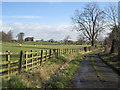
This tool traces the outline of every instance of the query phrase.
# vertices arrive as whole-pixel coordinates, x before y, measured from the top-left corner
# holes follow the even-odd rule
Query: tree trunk
[[[114,40],[113,38],[112,43],[111,49],[110,53],[114,53]]]
[[[108,48],[106,44],[104,48],[104,53],[107,53]]]
[[[94,46],[94,40],[91,41],[91,46]]]
[[[120,57],[120,45],[118,48],[118,54]]]
[[[114,38],[112,41],[112,43],[111,52],[109,53],[117,53],[118,51],[118,46],[119,48],[118,43]]]
[[[120,39],[118,42],[118,55],[120,58]]]

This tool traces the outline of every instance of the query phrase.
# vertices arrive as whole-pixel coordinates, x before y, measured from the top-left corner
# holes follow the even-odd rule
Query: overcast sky
[[[89,2],[4,2],[2,3],[2,7],[3,25],[2,23],[3,27],[2,30],[6,32],[10,30],[12,30],[13,31],[14,39],[16,39],[16,35],[20,32],[24,32],[25,33],[25,37],[32,36],[30,37],[35,37],[35,39],[42,39],[47,40],[51,39],[58,40],[62,40],[68,35],[70,35],[72,40],[77,40],[79,33],[75,31],[72,31],[73,27],[72,26],[71,17],[74,16],[75,10],[78,9],[81,11],[83,10],[83,7]],[[97,2],[100,8],[102,8],[106,7],[109,3],[110,2]],[[114,2],[116,5],[118,4]]]

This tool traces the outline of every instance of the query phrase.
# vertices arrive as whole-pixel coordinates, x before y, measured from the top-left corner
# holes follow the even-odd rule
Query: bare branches
[[[111,39],[111,51],[109,52],[113,53],[118,52],[119,54],[120,49],[120,45],[119,47],[120,41],[120,35],[119,31],[120,31],[118,23],[118,14],[117,10],[118,12],[117,6],[116,6],[112,4],[111,4],[106,8],[105,9],[105,13],[107,17],[108,21],[108,22],[112,22],[108,25],[110,25],[110,28],[112,31],[109,36],[110,37],[108,37],[110,41]]]
[[[109,20],[108,22],[113,22],[109,25],[112,27],[110,27],[113,31],[111,32],[116,34],[111,36],[113,37],[111,38],[118,39],[115,37],[119,36],[118,33],[119,29],[118,28],[118,16],[117,7],[115,5],[111,4],[106,8],[105,9],[105,13],[107,17]]]
[[[94,42],[98,36],[98,33],[102,32],[100,31],[104,29],[103,26],[102,22],[104,22],[104,12],[99,9],[96,3],[88,3],[90,4],[86,5],[86,7],[85,7],[83,12],[79,12],[79,10],[76,10],[75,17],[72,18],[73,21],[75,26],[76,27],[78,28],[77,31],[82,32],[86,38],[87,38],[91,41],[93,42],[92,45],[93,47],[94,43]]]
[[[111,4],[106,8],[105,9],[105,13],[108,19],[109,20],[111,20],[108,22],[111,22],[115,25],[113,26],[117,26],[118,19],[118,15],[117,8],[115,5]]]
[[[25,34],[22,32],[20,32],[17,36],[18,38],[18,40],[21,44],[23,42],[23,38]]]

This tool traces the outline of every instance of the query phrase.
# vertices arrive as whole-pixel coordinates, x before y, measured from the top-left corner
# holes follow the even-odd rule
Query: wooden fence
[[[18,74],[22,72],[23,71],[27,71],[34,68],[39,66],[40,65],[41,65],[47,60],[51,59],[53,57],[57,57],[64,54],[70,54],[84,50],[85,52],[88,51],[92,50],[94,48],[87,47],[83,47],[85,48],[77,49],[52,49],[46,50],[34,51],[30,50],[32,51],[24,51],[26,52],[21,51],[18,53],[13,53],[9,51],[7,51],[1,55],[5,58],[2,59],[6,59],[1,62],[3,63],[0,63],[0,64],[2,67],[1,66],[0,71],[2,78],[7,78],[11,76],[13,74]]]
[[[9,51],[7,51],[4,53],[2,55],[4,59],[0,64],[2,67],[1,66],[0,71],[2,78],[7,78],[11,76],[13,74],[21,73],[21,71],[27,71],[31,69],[40,66],[38,65],[42,65],[46,60],[52,59],[50,58],[55,57],[62,55],[63,54],[71,54],[79,51],[82,49],[78,50],[80,49],[51,49],[47,50],[33,51],[32,50],[30,51],[24,51],[26,52],[21,51],[18,53],[13,53]]]

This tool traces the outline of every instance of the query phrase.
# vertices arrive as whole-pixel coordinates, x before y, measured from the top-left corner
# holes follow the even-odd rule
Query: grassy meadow
[[[24,42],[21,44],[20,44],[17,42],[2,42],[2,46],[1,44],[2,48],[2,51],[0,52],[5,53],[7,51],[9,51],[13,53],[15,53],[10,56],[10,57],[12,61],[19,60],[20,54],[21,49],[24,53],[26,51],[30,52],[32,49],[33,52],[43,50],[56,49],[56,48],[61,49],[80,49],[85,46],[88,46],[86,45],[59,45],[58,43],[54,44],[56,43],[46,42]],[[2,56],[2,61],[6,61],[5,60],[6,55],[4,53]]]
[[[47,49],[52,49],[57,48],[62,49],[66,48],[65,49],[67,48],[70,49],[71,48],[75,49],[79,49],[87,45],[58,45],[57,43],[55,44],[56,43],[44,42],[22,42],[24,43],[20,45],[19,43],[15,42],[3,42],[2,45],[2,52],[6,52],[6,50],[10,51],[11,52],[20,52],[21,50],[26,51],[31,51],[29,50],[37,51]]]

